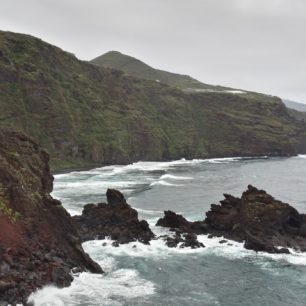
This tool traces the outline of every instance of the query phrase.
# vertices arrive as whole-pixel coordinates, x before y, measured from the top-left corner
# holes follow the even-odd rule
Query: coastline
[[[63,168],[52,168],[52,166],[50,170],[52,175],[65,174],[71,172],[77,172],[91,170],[91,169],[115,165],[123,166],[139,162],[171,162],[181,160],[191,161],[194,160],[201,160],[205,161],[206,160],[231,158],[252,159],[257,159],[280,158],[286,158],[295,157],[303,154],[296,153],[298,154],[281,154],[279,155],[271,154],[253,155],[249,154],[243,155],[245,154],[237,155],[224,155],[210,156],[201,158],[197,157],[191,159],[189,158],[181,157],[176,159],[172,159],[152,160],[151,159],[145,160],[141,159],[128,161],[129,162],[107,163],[102,164],[96,163],[89,164],[87,163],[83,166],[79,166]]]

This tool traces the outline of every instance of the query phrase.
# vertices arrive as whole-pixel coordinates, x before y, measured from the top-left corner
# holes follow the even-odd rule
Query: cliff
[[[50,196],[53,186],[53,178],[49,171],[48,160],[48,154],[34,141],[21,133],[0,130],[0,260],[0,304],[5,302],[13,304],[19,302],[25,302],[28,295],[36,289],[51,283],[61,287],[70,285],[72,278],[70,274],[71,269],[76,268],[80,271],[86,270],[102,274],[101,268],[83,251],[80,240],[71,218],[60,202]]]
[[[197,158],[260,155],[289,155],[306,152],[306,127],[304,123],[296,120],[289,115],[285,106],[279,98],[253,93],[235,94],[223,92],[188,93],[161,83],[126,75],[120,71],[102,67],[79,60],[71,54],[31,36],[7,32],[0,32],[0,127],[11,127],[23,131],[33,137],[50,152],[52,169],[70,168],[96,164],[128,163],[140,160],[165,160],[183,158]]]

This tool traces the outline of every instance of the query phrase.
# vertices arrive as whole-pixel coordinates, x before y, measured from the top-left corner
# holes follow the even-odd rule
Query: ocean
[[[47,286],[31,295],[30,299],[35,306],[106,305],[189,305],[244,305],[279,305],[306,305],[306,253],[280,254],[257,253],[253,251],[244,249],[242,244],[234,242],[219,244],[220,238],[209,239],[205,234],[197,237],[206,247],[202,249],[194,249],[168,248],[162,239],[153,240],[150,245],[144,245],[139,242],[113,247],[110,239],[90,241],[83,244],[84,249],[98,262],[106,273],[99,275],[84,272],[75,276],[71,286],[63,289]],[[89,203],[106,202],[105,191],[109,188],[114,188],[123,192],[129,204],[138,211],[140,218],[147,220],[156,236],[164,235],[169,230],[155,226],[157,219],[163,217],[163,210],[171,210],[184,215],[188,220],[203,220],[212,203],[217,203],[223,199],[223,193],[240,196],[249,184],[265,190],[276,198],[289,203],[301,212],[306,213],[306,156],[301,155],[296,157],[286,158],[231,158],[200,160],[180,160],[169,162],[139,162],[128,165],[116,165],[98,168],[87,171],[78,171],[55,175],[54,189],[52,196],[62,201],[63,205],[72,215],[81,214],[83,205]]]

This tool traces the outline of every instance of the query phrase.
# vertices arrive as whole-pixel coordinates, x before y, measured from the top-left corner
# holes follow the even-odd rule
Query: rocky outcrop
[[[201,248],[205,247],[203,243],[199,242],[197,238],[197,235],[193,233],[183,233],[176,229],[175,231],[175,235],[173,236],[168,235],[161,237],[165,242],[166,245],[170,248],[175,248],[179,246],[181,248],[186,248],[188,247],[192,249]]]
[[[181,215],[180,215],[168,210],[169,211],[164,211],[164,217],[158,220],[156,225],[159,226],[167,227],[176,232],[192,233],[199,234],[203,234],[207,233],[206,225],[203,221],[199,221],[191,222],[186,219]]]
[[[241,198],[237,198],[227,194],[224,195],[225,199],[221,201],[219,206],[212,203],[210,212],[207,212],[205,222],[210,233],[219,236],[223,236],[238,241],[245,241],[245,247],[257,251],[265,251],[270,253],[289,252],[285,249],[280,249],[276,247],[291,248],[295,248],[303,251],[306,250],[306,215],[299,214],[297,210],[288,204],[275,199],[264,191],[249,185],[247,190],[243,193]]]
[[[292,248],[302,251],[306,251],[306,215],[297,213],[299,212],[288,204],[275,199],[264,191],[249,185],[247,190],[243,193],[241,198],[234,197],[228,194],[224,194],[225,199],[221,201],[219,205],[211,204],[211,210],[206,213],[206,218],[204,221],[190,222],[183,217],[172,212],[165,212],[165,217],[157,221],[157,225],[169,227],[176,231],[178,229],[186,233],[209,233],[211,237],[215,236],[222,237],[244,243],[245,248],[257,251],[262,251],[272,253],[289,253],[288,248]]]
[[[48,160],[48,154],[34,141],[21,133],[0,130],[0,260],[0,304],[25,302],[29,294],[38,288],[51,283],[60,287],[67,286],[71,283],[72,277],[70,273],[71,269],[76,268],[80,271],[86,270],[97,273],[102,273],[101,268],[83,251],[78,234],[69,215],[60,202],[50,196],[53,186],[53,178],[49,171]]]
[[[156,225],[170,228],[170,230],[174,232],[174,236],[168,235],[161,237],[165,242],[166,245],[171,248],[178,247],[182,248],[189,247],[193,249],[203,247],[205,247],[204,244],[199,242],[196,234],[204,234],[207,232],[205,223],[201,221],[191,222],[186,219],[181,215],[180,215],[168,210],[169,211],[164,211],[164,217],[159,219]]]
[[[111,237],[111,239],[116,240],[115,245],[127,243],[138,240],[143,243],[148,244],[150,240],[155,236],[150,229],[148,223],[144,220],[139,221],[137,211],[130,206],[126,201],[123,195],[119,191],[112,189],[108,189],[106,194],[108,203],[90,204],[85,205],[81,216],[74,216],[73,219],[82,240],[84,241],[96,239],[103,239],[107,237]]]

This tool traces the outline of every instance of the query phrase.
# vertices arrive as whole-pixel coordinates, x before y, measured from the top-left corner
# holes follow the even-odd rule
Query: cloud
[[[3,0],[1,4],[0,19],[0,28],[20,32],[28,33],[41,38],[77,55],[80,59],[90,59],[110,50],[117,50],[139,58],[158,68],[191,75],[207,83],[217,84],[269,93],[293,99],[300,99],[306,103],[306,37],[303,32],[306,27],[306,0],[145,0],[21,0]]]

